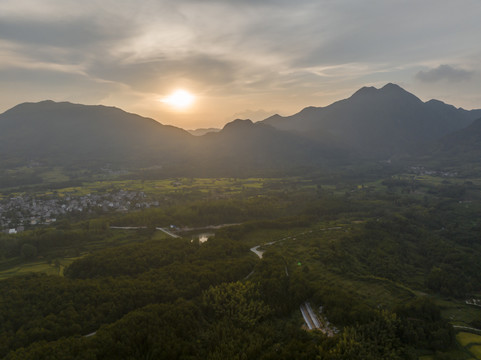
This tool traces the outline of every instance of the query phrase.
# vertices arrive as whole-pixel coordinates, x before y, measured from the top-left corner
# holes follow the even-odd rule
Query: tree
[[[270,308],[261,300],[259,292],[255,284],[248,282],[243,283],[238,281],[233,283],[224,283],[218,286],[209,288],[203,295],[205,305],[212,310],[217,318],[227,318],[240,326],[247,327],[254,326],[258,321],[270,314]]]
[[[31,260],[35,258],[37,254],[37,248],[30,244],[26,243],[22,245],[21,250],[21,255],[23,259],[27,260]]]
[[[337,345],[331,351],[331,355],[333,360],[355,359],[364,360],[388,359],[395,360],[406,358],[403,354],[403,347],[397,335],[400,326],[400,322],[397,318],[395,314],[384,311],[377,311],[374,319],[370,323],[345,328]]]

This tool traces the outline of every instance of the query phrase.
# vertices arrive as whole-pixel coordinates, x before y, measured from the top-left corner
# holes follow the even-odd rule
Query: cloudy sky
[[[127,0],[0,0],[0,113],[21,102],[48,100],[110,105],[153,118],[163,123],[188,128],[220,126],[236,118],[262,119],[275,113],[290,115],[307,106],[323,106],[349,96],[362,86],[380,87],[389,82],[397,83],[425,101],[434,98],[468,109],[481,108],[481,0],[476,0]],[[195,95],[195,103],[184,109],[176,108],[164,100],[178,88]]]

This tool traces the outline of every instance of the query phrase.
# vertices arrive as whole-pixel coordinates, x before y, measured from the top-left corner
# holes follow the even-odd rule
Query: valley
[[[142,1],[2,0],[0,10],[0,360],[481,360],[481,21],[481,2],[472,0],[378,1],[166,0]]]
[[[307,108],[291,117],[274,116],[259,122],[237,119],[219,131],[197,136],[115,108],[49,102],[22,104],[0,115],[1,160],[0,167],[0,357],[7,359],[136,359],[140,358],[217,359],[479,359],[481,316],[480,214],[481,210],[481,169],[476,158],[479,111],[458,109],[436,101],[424,102],[396,85],[389,84],[379,89],[364,87],[350,97],[323,108]]]
[[[159,199],[158,206],[134,208],[126,212],[73,212],[51,224],[31,227],[19,233],[0,235],[2,257],[0,273],[3,297],[5,324],[14,324],[9,316],[19,316],[15,306],[32,307],[31,320],[21,317],[4,335],[4,343],[13,347],[6,359],[37,357],[53,352],[59,356],[98,354],[112,340],[117,346],[131,337],[124,325],[138,316],[163,317],[160,303],[175,313],[180,300],[188,302],[191,311],[200,312],[190,335],[176,335],[187,341],[199,331],[208,331],[209,335],[194,349],[185,348],[179,353],[204,351],[207,359],[217,353],[229,357],[235,355],[222,346],[209,351],[210,337],[220,336],[237,350],[242,349],[255,357],[266,356],[280,345],[296,341],[302,349],[283,348],[284,356],[336,358],[340,346],[353,346],[341,343],[341,336],[358,336],[355,329],[363,329],[363,344],[373,344],[386,339],[370,338],[366,330],[373,326],[394,326],[395,332],[407,331],[392,348],[401,358],[445,353],[450,358],[468,359],[477,349],[461,335],[478,326],[481,310],[464,302],[468,293],[476,298],[481,281],[478,276],[477,210],[481,205],[481,185],[479,180],[423,172],[416,175],[407,173],[380,178],[332,180],[332,175],[283,178],[180,178],[160,180],[105,181],[86,183],[79,187],[57,189],[57,196],[63,197],[102,192],[115,195],[115,188],[122,188],[125,194],[138,194],[142,188],[142,201]],[[323,335],[302,330],[302,315],[298,307],[307,300],[315,307],[322,306],[325,319],[339,330],[339,335]],[[64,318],[65,306],[50,310],[56,319],[41,335],[38,328],[49,315],[38,308],[43,300],[29,296],[43,283],[50,288],[48,298],[71,304],[77,315]],[[243,332],[272,331],[271,326],[288,327],[293,338],[287,340],[274,333],[249,351],[239,342],[232,337],[216,333],[219,325],[245,338]],[[202,305],[203,297],[227,296],[232,291],[247,297],[227,310],[236,321],[229,324],[222,321],[223,305]],[[96,295],[100,312],[89,315],[89,299],[74,300],[68,294],[80,286],[98,286],[111,294]],[[207,227],[216,235],[204,243],[191,242],[191,234]],[[122,297],[126,290],[131,299],[127,308],[118,303],[109,311],[100,304],[112,304],[111,296]],[[409,337],[412,318],[426,326],[417,339]],[[94,331],[95,335],[83,338],[73,351],[71,340]],[[419,306],[434,313],[428,320],[415,311]],[[154,228],[172,226],[177,239]],[[154,343],[147,343],[135,351],[156,351]],[[112,331],[124,331],[123,340],[114,340]],[[151,328],[154,332],[179,325],[169,325],[159,318],[166,325]],[[63,339],[57,338],[56,331],[72,334]],[[46,194],[28,189],[31,195],[40,198]],[[16,331],[15,342],[7,335]],[[48,340],[40,346],[36,339]],[[94,296],[90,289],[83,296]],[[10,302],[14,293],[17,305]],[[165,298],[167,287],[171,295]],[[235,224],[223,227],[213,225]]]

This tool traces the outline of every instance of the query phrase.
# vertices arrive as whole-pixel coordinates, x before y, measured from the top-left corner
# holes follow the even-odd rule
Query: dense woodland
[[[479,293],[481,286],[481,248],[479,244],[481,186],[475,182],[458,179],[439,181],[416,181],[414,177],[388,176],[379,180],[368,174],[362,178],[347,174],[342,183],[336,176],[264,180],[263,186],[247,188],[226,198],[216,193],[176,191],[162,207],[129,213],[60,219],[54,227],[36,227],[19,234],[0,236],[1,270],[41,261],[58,268],[61,276],[36,273],[4,277],[0,282],[0,356],[6,359],[395,359],[417,359],[420,355],[429,354],[435,359],[464,359],[466,355],[456,342],[454,329],[437,299],[456,302]],[[180,238],[161,237],[154,227],[170,225],[197,227],[221,224],[238,224],[215,229],[215,235],[202,244],[188,231]],[[307,299],[339,330],[334,336],[328,336],[321,331],[305,329],[299,307]],[[249,248],[267,243],[261,260]],[[114,230],[109,225],[138,226],[138,230]],[[59,260],[64,258],[74,259],[61,273]],[[481,312],[470,325],[480,323]]]

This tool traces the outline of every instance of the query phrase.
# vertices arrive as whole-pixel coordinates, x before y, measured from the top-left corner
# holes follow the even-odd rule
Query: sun
[[[195,96],[187,91],[182,89],[178,89],[168,96],[161,99],[160,101],[176,109],[180,110],[184,110],[188,108],[193,104],[195,100]]]

